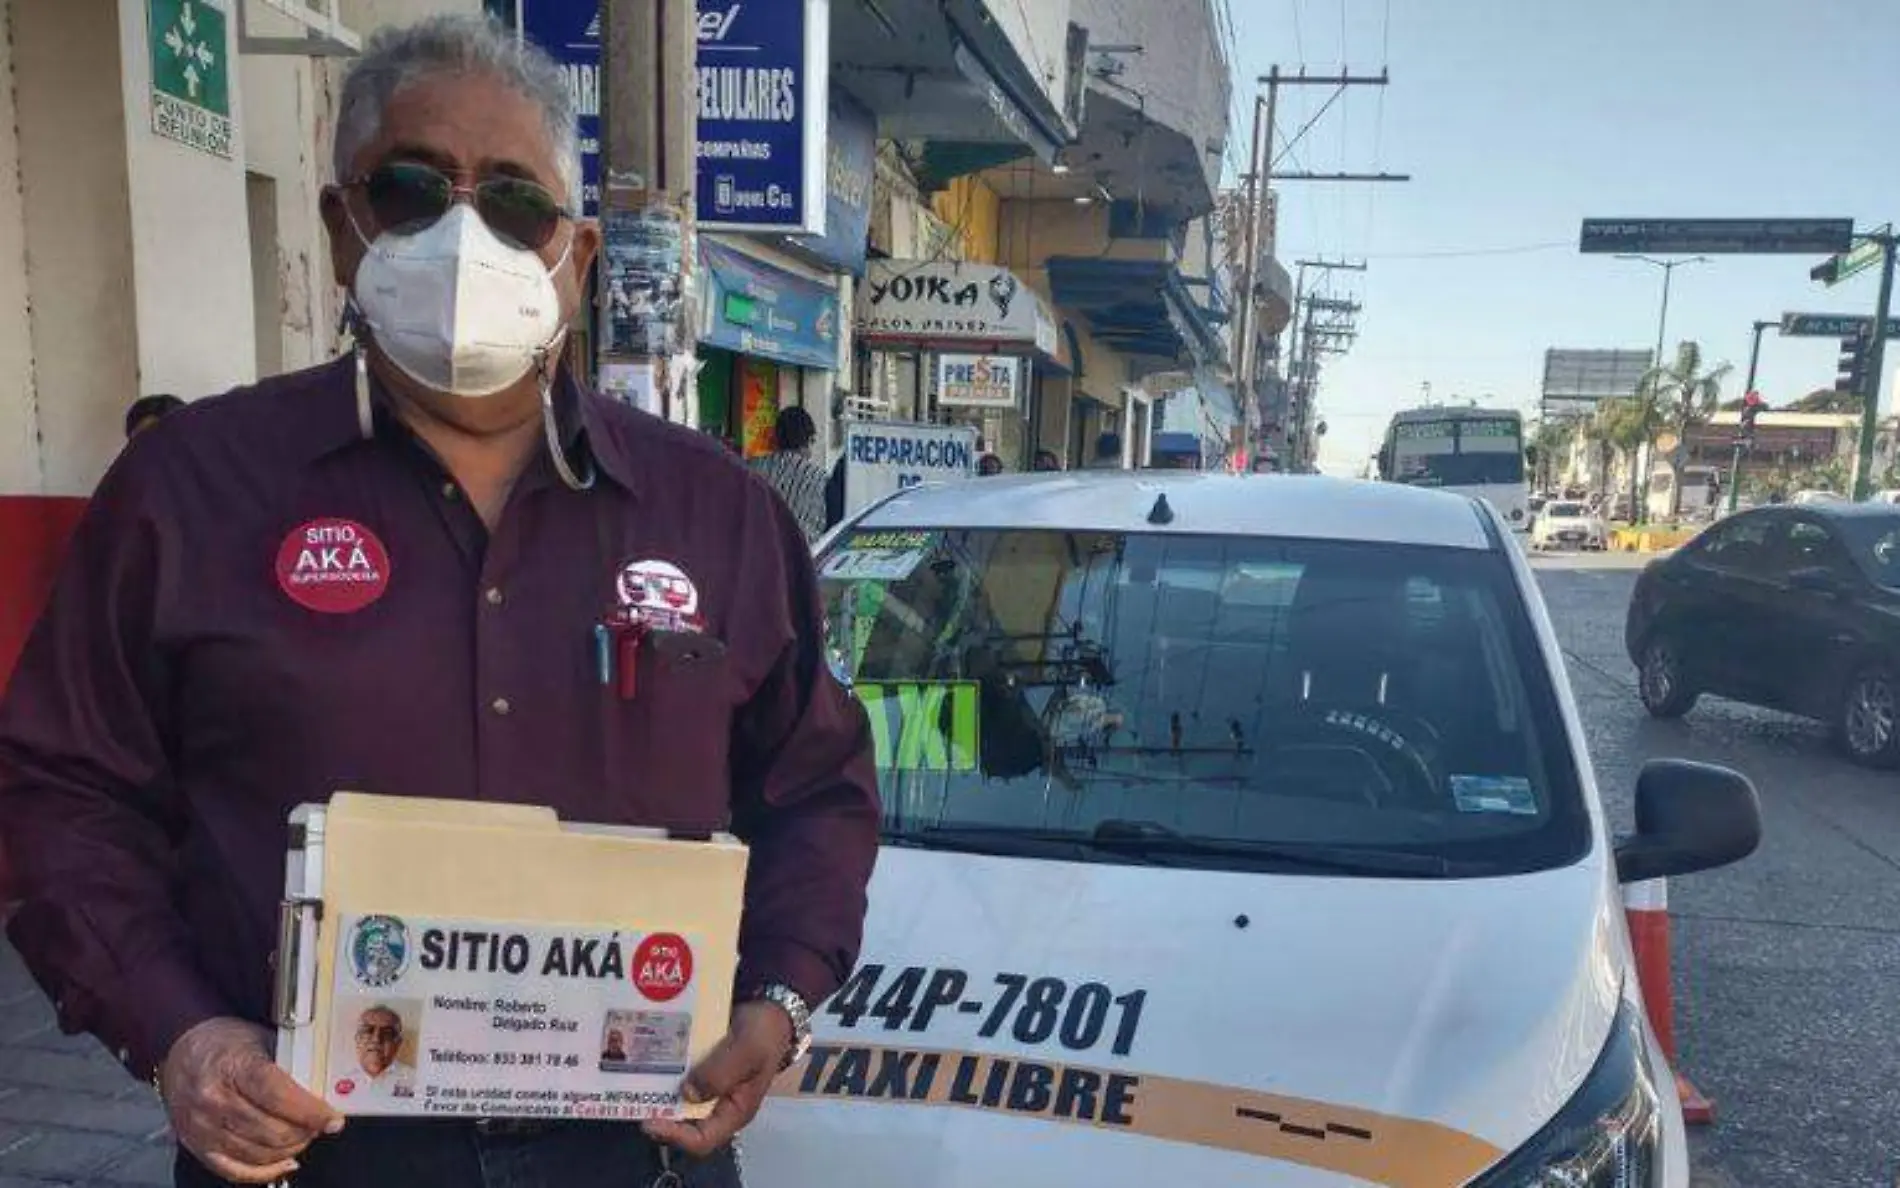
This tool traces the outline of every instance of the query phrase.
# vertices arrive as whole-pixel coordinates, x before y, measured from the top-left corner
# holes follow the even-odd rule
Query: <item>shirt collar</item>
[[[554,398],[558,429],[569,463],[583,475],[591,462],[600,473],[631,494],[639,494],[635,471],[626,444],[604,413],[605,398],[585,389],[564,366],[557,378]],[[319,414],[313,431],[307,439],[308,461],[314,462],[363,441],[356,409],[356,364],[353,352],[316,369],[316,384],[321,396]],[[372,372],[370,379],[375,429],[378,436],[407,431],[393,418],[379,382]]]

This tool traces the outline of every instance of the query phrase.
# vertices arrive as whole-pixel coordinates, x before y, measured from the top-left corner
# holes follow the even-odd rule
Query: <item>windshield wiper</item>
[[[1453,877],[1454,865],[1443,857],[1423,853],[1348,846],[1316,845],[1237,838],[1187,836],[1154,822],[1111,819],[1099,823],[1088,841],[1099,848],[1148,856],[1181,855],[1238,858],[1316,871],[1366,876]]]
[[[1112,854],[1165,865],[1168,858],[1208,858],[1259,864],[1273,868],[1370,877],[1450,878],[1468,873],[1459,865],[1437,855],[1401,851],[1183,835],[1157,823],[1126,820],[1106,820],[1089,832],[987,825],[939,825],[887,836],[884,841],[892,845],[1022,857],[1048,857],[1064,851],[1083,858]]]

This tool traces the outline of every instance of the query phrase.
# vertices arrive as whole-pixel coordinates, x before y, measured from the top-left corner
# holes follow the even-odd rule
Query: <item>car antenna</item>
[[[1174,519],[1174,514],[1165,494],[1160,494],[1148,515],[1147,520],[1150,524],[1163,525],[1171,523]]]

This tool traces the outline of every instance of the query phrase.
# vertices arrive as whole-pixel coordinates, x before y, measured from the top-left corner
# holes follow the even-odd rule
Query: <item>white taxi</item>
[[[1558,500],[1546,504],[1536,516],[1531,532],[1531,546],[1539,550],[1555,550],[1572,549],[1598,551],[1606,549],[1608,532],[1604,521],[1582,501]]]
[[[1618,884],[1704,869],[1746,856],[1760,837],[1755,792],[1739,774],[1697,764],[1651,762],[1634,791],[1642,832],[1613,841],[1554,634],[1525,559],[1497,514],[1475,499],[1404,486],[1297,477],[1153,473],[1006,477],[900,493],[832,534],[819,551],[834,666],[867,706],[886,801],[860,968],[817,1013],[811,1056],[787,1074],[744,1142],[748,1181],[759,1188],[1232,1185],[1683,1188],[1689,1173],[1675,1086],[1642,1010]]]

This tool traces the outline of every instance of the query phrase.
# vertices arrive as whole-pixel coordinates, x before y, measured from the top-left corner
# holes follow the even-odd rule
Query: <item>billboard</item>
[[[1579,418],[1590,415],[1601,400],[1632,396],[1642,378],[1654,365],[1654,350],[1578,349],[1551,348],[1546,351],[1541,391],[1543,416],[1556,419]]]

